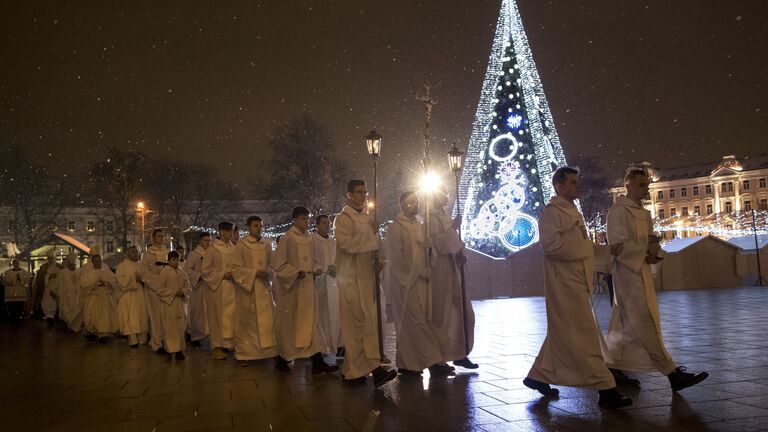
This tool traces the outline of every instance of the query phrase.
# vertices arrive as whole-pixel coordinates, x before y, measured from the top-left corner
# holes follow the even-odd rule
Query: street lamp
[[[145,202],[139,201],[136,206],[136,213],[140,213],[141,217],[140,221],[141,239],[141,249],[142,251],[146,249],[145,234],[145,215],[152,211],[146,208]]]
[[[373,205],[368,204],[369,210],[373,209],[373,219],[378,225],[378,203],[377,199],[378,179],[378,160],[381,150],[382,137],[373,129],[365,138],[368,154],[372,158],[374,171],[373,192]],[[374,252],[374,268],[375,280],[374,291],[375,305],[377,313],[378,342],[379,348],[380,360],[384,361],[383,334],[383,324],[381,306],[380,283],[380,277],[378,269],[379,259],[378,250]]]
[[[454,142],[451,149],[447,154],[448,162],[450,170],[454,173],[455,177],[456,193],[456,210],[457,218],[461,219],[461,210],[459,192],[460,175],[462,168],[465,152],[460,151]],[[468,329],[466,304],[467,300],[465,274],[464,261],[461,259],[459,263],[461,288],[463,325],[465,348],[465,354],[469,355],[470,350],[469,345],[469,329]],[[458,229],[459,240],[461,238],[461,225]]]

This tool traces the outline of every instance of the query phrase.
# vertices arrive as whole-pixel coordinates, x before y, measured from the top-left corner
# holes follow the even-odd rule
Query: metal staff
[[[450,170],[455,174],[456,197],[456,214],[461,219],[461,209],[459,193],[460,175],[462,167],[463,157],[465,153],[459,150],[454,143],[450,152],[447,153]],[[469,344],[469,332],[467,320],[467,314],[466,305],[467,299],[466,288],[465,269],[464,262],[459,262],[462,306],[462,312],[465,350],[465,354],[469,355],[470,351]],[[461,240],[461,226],[458,230],[459,237]]]
[[[374,198],[373,213],[374,221],[378,224],[378,202],[377,198],[378,180],[378,158],[380,154],[382,137],[373,129],[366,137],[366,141],[368,152],[373,161],[374,174],[373,189]],[[377,319],[378,342],[380,361],[384,361],[383,332],[383,322],[381,309],[380,278],[378,266],[379,266],[379,253],[377,249],[374,253],[374,265],[375,283],[373,287]]]

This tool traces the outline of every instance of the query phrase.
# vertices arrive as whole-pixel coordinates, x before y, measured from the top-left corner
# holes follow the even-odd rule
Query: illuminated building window
[[[659,190],[657,193],[657,199],[662,200],[660,199],[664,199],[664,195],[663,191]]]
[[[750,211],[752,210],[752,206],[751,201],[747,200],[748,201],[744,201],[744,210],[746,211]]]
[[[677,215],[676,212],[676,208],[672,207],[670,210],[670,217],[675,217]]]
[[[760,178],[759,181],[759,188],[765,188],[766,186],[766,179],[764,178]]]
[[[689,216],[688,207],[682,207],[682,216]]]
[[[742,189],[745,190],[749,190],[750,188],[750,182],[749,180],[746,180],[742,181]]]
[[[759,209],[762,210],[768,210],[768,199],[764,198],[759,200]]]
[[[725,212],[728,213],[732,212],[732,203],[729,201],[728,200],[725,204]]]
[[[671,198],[675,198],[675,191],[674,189],[670,189],[669,192],[669,197]]]
[[[681,187],[681,197],[687,197],[687,188],[683,187],[682,189]]]
[[[723,182],[725,183],[721,183],[721,192],[732,192],[733,190],[733,183],[731,182]]]
[[[95,222],[93,221],[87,221],[86,227],[86,231],[91,232],[95,231]]]
[[[700,215],[700,206],[694,206],[694,215]]]
[[[699,186],[694,186],[693,189],[693,194],[694,196],[698,196],[699,194]]]
[[[75,231],[76,227],[76,225],[75,221],[69,221],[68,224],[68,231],[73,232],[71,231]]]
[[[663,209],[659,209],[658,212],[658,218],[660,219],[664,219],[665,217],[665,210]]]
[[[706,213],[707,215],[711,215],[713,212],[713,208],[712,204],[707,204],[706,207]]]
[[[709,185],[705,185],[705,194],[710,195],[712,194],[712,186],[708,184]]]

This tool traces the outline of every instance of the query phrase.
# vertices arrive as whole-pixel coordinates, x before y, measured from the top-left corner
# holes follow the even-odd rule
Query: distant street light
[[[138,201],[136,208],[136,213],[140,213],[141,217],[140,221],[141,239],[141,249],[142,253],[146,248],[145,235],[145,214],[151,212],[151,210],[147,209],[144,202]]]

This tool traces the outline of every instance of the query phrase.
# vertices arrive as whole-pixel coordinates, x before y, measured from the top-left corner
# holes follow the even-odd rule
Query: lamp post
[[[140,201],[137,204],[136,211],[140,213],[141,217],[140,227],[141,237],[141,251],[144,251],[146,247],[145,240],[145,204]]]
[[[760,257],[760,252],[758,238],[756,220],[756,212],[753,208],[751,213],[752,217],[752,225],[755,244],[755,249],[757,260],[757,264],[758,276],[757,283],[756,281],[757,286],[763,286],[764,282],[762,277],[762,273]]]
[[[465,152],[460,151],[454,142],[451,149],[447,154],[448,162],[450,170],[454,173],[455,177],[456,193],[456,211],[457,217],[461,222],[461,209],[459,193],[460,175],[462,168]],[[464,338],[465,354],[469,356],[469,330],[467,324],[467,311],[466,304],[467,300],[465,274],[465,267],[464,256],[459,260],[460,280],[462,303],[462,311]],[[461,224],[458,229],[458,234],[460,240],[461,238]]]
[[[372,207],[374,220],[378,225],[378,203],[377,199],[378,179],[378,159],[380,155],[382,138],[375,130],[371,130],[371,132],[365,137],[368,154],[372,158],[373,162],[374,177],[373,186],[373,198],[374,202]],[[378,250],[374,252],[374,272],[375,276],[374,295],[377,319],[378,340],[380,360],[384,361],[383,332],[383,324],[381,306],[379,264]]]

